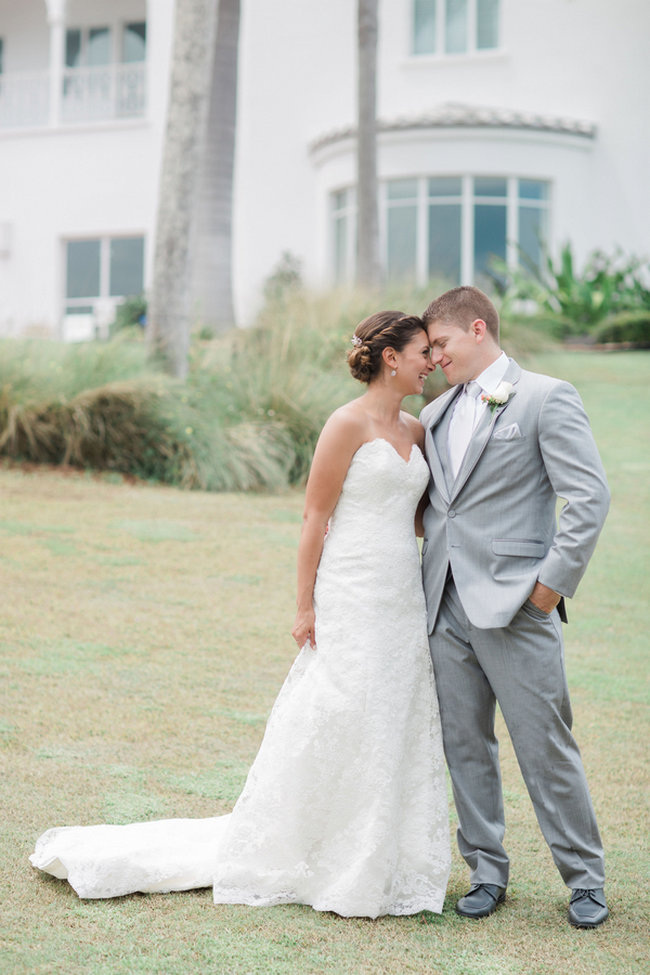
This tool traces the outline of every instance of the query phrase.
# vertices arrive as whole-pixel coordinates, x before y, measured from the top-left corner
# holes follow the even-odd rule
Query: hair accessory
[[[363,344],[361,339],[356,335],[356,334],[352,336],[351,341],[352,345],[356,347],[360,347]]]

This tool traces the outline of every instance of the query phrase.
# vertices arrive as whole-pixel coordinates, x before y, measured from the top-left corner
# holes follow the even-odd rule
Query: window
[[[108,26],[102,26],[67,29],[65,37],[65,67],[61,116],[65,122],[80,122],[142,116],[145,111],[146,22],[126,22],[118,31]]]
[[[413,0],[412,13],[413,21],[412,54],[457,55],[499,48],[499,0]]]
[[[512,265],[519,263],[528,267],[541,265],[550,202],[549,185],[546,181],[515,177],[442,175],[438,176],[390,180],[382,186],[380,197],[384,219],[381,224],[384,264],[388,279],[410,279],[420,284],[436,279],[451,286],[470,281],[488,289],[499,274],[494,266],[495,257]],[[354,264],[350,241],[354,239],[355,212],[350,190],[341,190],[333,194],[334,274],[338,282],[351,276]]]
[[[66,264],[65,315],[93,314],[95,300],[118,298],[141,294],[143,290],[144,266],[144,237],[116,237],[96,239],[68,241],[66,245]]]
[[[66,30],[65,47],[65,64],[67,68],[91,67],[102,67],[118,61],[122,63],[138,63],[146,60],[146,22],[134,22],[124,24],[121,33],[121,43],[119,51],[114,50],[114,41],[113,32],[109,26],[103,26],[87,28],[70,28]]]
[[[123,63],[136,63],[146,61],[146,22],[133,22],[125,25],[123,30],[122,45],[122,55],[121,59]]]
[[[336,283],[343,283],[351,277],[355,264],[356,236],[356,193],[354,188],[349,188],[332,193],[332,231],[334,279]]]
[[[113,61],[112,52],[111,33],[109,27],[97,27],[88,29],[73,28],[66,31],[65,52],[65,63],[67,68],[88,67],[99,67],[107,65]]]
[[[417,231],[418,179],[391,180],[387,185],[386,214],[387,218],[386,239],[387,243],[386,266],[388,276],[392,279],[415,278],[417,258]]]
[[[427,180],[428,191],[427,220],[428,245],[427,266],[428,279],[438,277],[457,283],[461,277],[461,223],[462,181],[460,177],[434,177]]]
[[[473,183],[474,279],[479,286],[486,287],[494,275],[492,264],[494,258],[506,261],[507,213],[507,182],[506,178],[484,177],[474,177]]]
[[[541,268],[543,256],[543,245],[547,234],[548,192],[548,184],[544,182],[535,180],[519,179],[518,184],[518,229],[519,263],[530,268]]]

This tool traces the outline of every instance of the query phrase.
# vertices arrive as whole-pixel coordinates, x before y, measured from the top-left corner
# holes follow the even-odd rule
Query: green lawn
[[[589,411],[613,489],[613,507],[594,560],[569,612],[567,662],[579,739],[607,851],[611,919],[598,931],[573,931],[566,922],[567,894],[538,830],[506,734],[501,734],[512,878],[508,903],[493,917],[477,923],[457,918],[452,905],[466,887],[466,868],[456,853],[444,915],[350,921],[299,906],[259,909],[212,905],[210,891],[81,902],[67,885],[34,872],[27,859],[37,835],[50,825],[182,816],[209,816],[231,809],[262,735],[266,716],[293,657],[292,638],[294,563],[303,502],[299,492],[276,497],[195,493],[75,473],[0,468],[0,580],[2,584],[0,716],[0,863],[3,904],[0,923],[0,973],[116,973],[308,975],[312,973],[443,973],[447,975],[619,975],[647,972],[647,773],[647,648],[650,354],[557,353],[532,365],[575,382]]]

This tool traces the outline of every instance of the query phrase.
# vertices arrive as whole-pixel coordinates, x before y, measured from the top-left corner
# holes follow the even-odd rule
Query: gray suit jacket
[[[537,580],[566,597],[572,597],[585,570],[606,516],[610,497],[605,474],[580,397],[570,383],[525,371],[511,359],[504,379],[515,387],[507,403],[492,412],[486,409],[473,436],[456,479],[451,476],[448,459],[447,434],[453,404],[462,387],[455,387],[426,406],[419,417],[425,428],[425,451],[430,468],[429,503],[424,516],[423,576],[431,631],[435,624],[449,564],[463,606],[472,624],[480,629],[507,626],[528,597]],[[557,497],[566,500],[556,523]]]

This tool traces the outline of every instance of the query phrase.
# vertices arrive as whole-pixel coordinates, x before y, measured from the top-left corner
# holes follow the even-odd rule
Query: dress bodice
[[[413,519],[417,505],[427,485],[429,477],[428,467],[417,445],[412,446],[409,459],[405,460],[389,442],[381,437],[362,444],[353,456],[341,493],[330,523],[330,533],[349,532],[356,536],[367,529],[379,524],[390,533],[402,531],[412,534]]]

